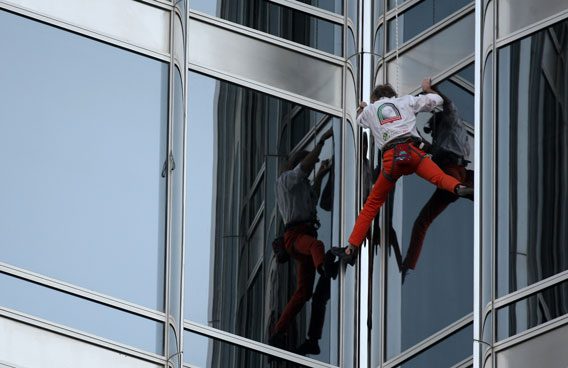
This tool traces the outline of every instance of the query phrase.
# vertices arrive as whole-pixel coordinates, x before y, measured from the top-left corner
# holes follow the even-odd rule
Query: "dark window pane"
[[[222,0],[218,1],[204,0],[190,0],[190,8],[199,11],[264,32],[336,55],[343,55],[342,44],[342,26],[322,19],[297,10],[276,4],[267,0]]]
[[[474,64],[470,64],[469,66],[461,70],[458,74],[460,77],[466,80],[471,84],[473,85],[474,83],[474,77],[475,69]]]
[[[310,5],[318,7],[322,9],[340,14],[343,14],[343,1],[341,0],[297,0],[297,1]]]
[[[166,149],[167,97],[168,65],[164,63],[0,10],[0,31],[3,56],[0,60],[0,161],[3,169],[13,179],[0,182],[0,200],[2,207],[0,218],[0,261],[155,309],[163,309],[164,260],[165,180],[161,175]]]
[[[270,359],[269,355],[263,354],[259,352],[201,335],[190,332],[186,330],[184,333],[184,363],[189,364],[193,367],[208,368],[239,368],[243,367],[250,368],[276,367],[289,368],[303,367],[304,366],[277,358]]]
[[[141,317],[61,292],[5,274],[0,273],[0,306],[11,309],[91,334],[95,335],[157,354],[163,354],[163,324],[158,322]]]
[[[502,308],[497,311],[497,333],[498,341],[522,332],[552,320],[568,313],[568,282],[564,282],[548,288],[527,298],[523,299]]]
[[[320,160],[308,177],[311,181],[325,159],[340,162],[340,120],[289,102],[251,90],[190,72],[189,79],[187,151],[187,193],[185,295],[185,318],[261,342],[266,342],[287,303],[296,290],[298,262],[294,259],[284,264],[277,263],[272,248],[272,239],[284,233],[283,223],[277,203],[277,179],[286,166],[288,153],[313,149],[326,130],[333,129],[333,138],[326,140],[319,156]],[[326,249],[337,243],[340,178],[333,170],[324,176],[315,208],[321,225],[318,231],[318,240],[322,241]],[[337,362],[337,341],[338,297],[337,285],[334,280],[331,284],[330,300],[323,303],[327,308],[317,316],[323,316],[323,331],[319,342],[321,354],[313,357],[326,362]],[[287,337],[284,347],[290,350],[302,343],[308,331],[314,297],[287,323],[281,324],[286,327]],[[319,278],[305,270],[309,267],[302,264],[301,279],[306,284],[313,283],[310,291],[318,290]]]
[[[388,22],[388,29],[389,33],[388,42],[388,51],[395,49],[397,44],[396,34],[398,28],[398,47],[410,39],[434,25],[471,2],[471,0],[425,0],[420,2],[416,5],[402,13],[398,15],[398,26],[395,17]]]
[[[568,100],[565,90],[568,67],[568,52],[566,48],[557,48],[551,37],[551,28],[514,43],[501,50],[499,56],[498,122],[499,126],[499,214],[504,216],[499,218],[498,265],[498,297],[512,292],[568,269],[568,182],[565,169],[568,165],[568,149],[566,143],[568,139]],[[559,30],[566,33],[567,26]]]
[[[396,367],[399,368],[412,368],[435,367],[451,367],[463,361],[471,356],[472,348],[472,344],[473,328],[471,324],[438,343],[432,347],[406,362]]]

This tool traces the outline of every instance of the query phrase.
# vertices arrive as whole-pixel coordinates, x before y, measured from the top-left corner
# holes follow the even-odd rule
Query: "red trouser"
[[[414,223],[408,251],[402,266],[412,269],[414,269],[418,260],[423,244],[425,236],[429,227],[436,218],[446,209],[448,205],[454,202],[459,198],[456,194],[448,192],[444,190],[437,189],[422,209]],[[445,163],[440,165],[445,172],[463,183],[470,184],[471,180],[467,176],[467,172],[464,166],[451,163]]]
[[[312,297],[313,288],[315,277],[316,269],[322,265],[324,261],[324,247],[323,243],[314,237],[303,232],[301,226],[286,231],[284,235],[285,247],[288,252],[296,262],[297,276],[297,289],[287,304],[282,314],[276,324],[273,330],[273,334],[285,331],[288,326],[308,300]],[[320,276],[316,289],[313,293],[312,308],[308,336],[312,339],[318,340],[321,338],[325,316],[326,304],[330,297],[330,279],[322,276]]]
[[[398,160],[401,156],[400,152],[395,158],[395,149],[390,149],[384,152],[383,159],[383,169],[363,207],[357,219],[354,227],[349,239],[349,243],[355,246],[360,246],[363,241],[374,218],[385,201],[389,193],[395,185],[398,178],[404,175],[416,174],[440,188],[450,192],[454,193],[456,186],[460,184],[460,181],[444,173],[431,159],[426,153],[411,144],[397,145],[397,151],[402,149],[407,153],[406,160]]]

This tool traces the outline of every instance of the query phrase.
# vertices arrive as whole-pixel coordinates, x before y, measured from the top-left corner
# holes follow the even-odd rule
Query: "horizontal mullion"
[[[165,314],[157,311],[99,293],[64,282],[19,268],[0,262],[0,273],[2,273],[52,289],[58,291],[90,301],[143,317],[156,321],[161,322],[165,321]]]
[[[438,343],[460,330],[464,328],[468,325],[473,322],[473,313],[470,313],[452,324],[432,335],[421,342],[406,350],[396,357],[386,362],[383,367],[386,368],[394,368]]]
[[[495,343],[494,348],[495,353],[506,349],[512,346],[533,338],[555,329],[564,325],[568,324],[568,315],[563,315],[545,323],[536,326],[532,328]]]
[[[552,25],[561,21],[568,18],[568,8],[567,10],[554,15],[513,32],[505,36],[501,37],[496,40],[496,48],[500,48],[504,46],[527,36],[531,34],[551,26]]]
[[[322,9],[318,7],[292,0],[268,0],[268,1],[290,8],[303,12],[309,15],[323,19],[340,25],[344,25],[344,16],[333,12]]]
[[[397,7],[394,7],[386,12],[386,16],[387,20],[389,20],[397,16],[397,11],[399,16],[408,9],[419,3],[420,3],[426,0],[408,0],[403,2]]]
[[[460,70],[467,66],[474,61],[474,55],[472,54],[459,61],[438,75],[432,76],[431,80],[434,85],[445,80],[446,79],[452,76]],[[407,94],[414,95],[422,91],[421,87],[419,87]]]
[[[517,302],[550,287],[565,281],[568,280],[568,270],[562,272],[555,275],[523,288],[513,293],[507,295],[503,297],[496,299],[494,303],[494,308],[497,309],[502,308],[510,304]]]
[[[475,4],[472,3],[466,6],[445,18],[439,22],[403,43],[401,47],[399,47],[398,52],[399,55],[407,51],[417,45],[423,43],[427,39],[442,31],[451,25],[461,20],[475,11]],[[385,59],[390,61],[392,59],[396,58],[397,49],[386,52]],[[388,33],[388,22],[385,28],[386,33]]]
[[[465,359],[451,367],[452,368],[461,368],[472,367],[473,365],[473,357],[470,357]]]
[[[192,71],[193,71],[218,79],[236,84],[248,88],[276,97],[325,113],[333,116],[340,117],[342,116],[342,110],[330,105],[322,103],[313,99],[304,97],[295,93],[286,91],[269,85],[247,79],[237,75],[225,73],[225,72],[189,62],[187,67]]]
[[[243,25],[220,18],[211,16],[207,14],[194,10],[190,10],[189,14],[190,20],[193,19],[230,31],[238,33],[242,35],[263,41],[288,49],[299,52],[304,54],[342,67],[344,63],[343,58],[327,52],[276,36]],[[191,32],[191,24],[189,27],[189,32]]]
[[[23,8],[16,5],[6,3],[0,0],[0,9],[6,10],[33,20],[41,22],[54,27],[72,32],[87,37],[143,55],[166,62],[170,62],[170,55],[139,46],[123,40],[66,22],[34,11],[29,9]],[[171,12],[171,7],[169,9]]]
[[[318,368],[335,368],[335,366],[312,359],[308,358],[265,344],[220,330],[185,320],[184,323],[184,327],[187,331],[201,335],[210,338],[218,340],[243,348],[270,355],[309,367]]]
[[[165,360],[162,356],[122,344],[91,334],[72,328],[23,313],[8,308],[0,307],[0,317],[6,318],[64,336],[75,340],[80,341],[104,348],[147,361],[158,364],[164,364]]]

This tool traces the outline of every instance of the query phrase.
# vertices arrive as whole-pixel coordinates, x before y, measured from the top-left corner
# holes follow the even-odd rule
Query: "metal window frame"
[[[470,3],[431,27],[413,37],[399,46],[398,50],[398,54],[401,55],[415,46],[422,43],[427,39],[444,30],[453,24],[458,22],[464,18],[475,12],[475,3]],[[384,57],[385,61],[388,62],[396,58],[396,50],[392,50],[387,52]],[[384,48],[386,52],[387,48],[386,42],[388,42],[388,22],[385,31],[385,43]]]
[[[496,44],[496,48],[501,48],[507,45],[532,34],[547,28],[555,24],[564,20],[568,19],[568,8],[562,12],[546,18],[539,21],[523,28],[508,35],[495,40]]]
[[[393,368],[409,360],[433,346],[470,325],[473,321],[473,312],[467,315],[435,333],[427,338],[416,344],[412,347],[404,351],[395,357],[383,363],[383,368]]]
[[[157,364],[165,365],[166,361],[165,357],[152,353],[124,344],[92,334],[87,333],[80,330],[68,327],[60,324],[36,317],[4,307],[0,307],[0,317],[5,318],[31,326],[35,327],[57,334],[79,341],[124,354],[128,356],[141,359],[145,361]]]
[[[495,299],[493,306],[496,310],[505,307],[518,301],[540,292],[545,289],[549,288],[564,282],[568,280],[568,270],[559,273],[538,282],[532,284],[514,292],[506,295],[502,297]]]
[[[201,12],[196,10],[190,9],[189,12],[189,20],[197,20],[219,28],[244,35],[248,37],[256,39],[311,56],[319,58],[325,61],[339,65],[343,65],[344,61],[343,56],[333,54],[308,46],[280,37],[249,27]]]
[[[27,18],[36,21],[64,30],[100,41],[104,43],[108,44],[165,62],[169,62],[170,58],[169,53],[163,53],[145,48],[134,44],[124,40],[119,39],[66,22],[41,13],[12,4],[0,0],[0,10],[4,10]],[[163,5],[156,6],[161,9],[166,10]]]
[[[292,0],[267,0],[270,2],[292,9],[297,10],[312,16],[328,21],[335,23],[342,26],[344,25],[344,19],[343,15],[330,11],[323,9],[319,7],[303,3],[298,1]]]
[[[263,354],[272,356],[309,367],[318,368],[336,368],[336,366],[321,362],[314,359],[308,358],[277,348],[237,335],[186,320],[184,322],[184,330],[189,332],[198,334],[208,338],[224,342],[242,348],[254,351]]]
[[[125,312],[152,320],[158,322],[164,322],[165,313],[145,307],[100,293],[52,278],[19,268],[0,262],[0,272],[10,276],[57,291],[92,302],[113,308]]]
[[[559,317],[540,325],[534,327],[520,333],[507,338],[495,343],[494,348],[494,355],[511,347],[518,344],[532,339],[536,337],[551,331],[557,328],[568,325],[568,315],[564,315]]]
[[[472,368],[473,366],[473,357],[469,357],[458,363],[452,366],[451,368]]]

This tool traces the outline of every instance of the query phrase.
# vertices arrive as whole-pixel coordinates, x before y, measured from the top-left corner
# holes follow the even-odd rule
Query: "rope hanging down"
[[[398,0],[395,0],[395,56],[396,54],[395,59],[396,67],[395,71],[396,85],[396,89],[395,89],[399,94],[400,92],[399,75],[399,29],[398,8]]]

